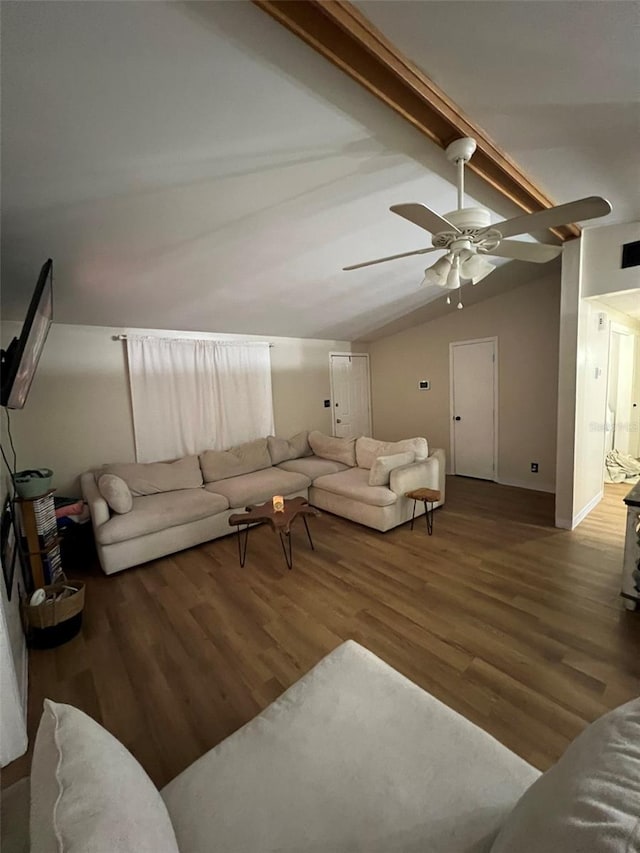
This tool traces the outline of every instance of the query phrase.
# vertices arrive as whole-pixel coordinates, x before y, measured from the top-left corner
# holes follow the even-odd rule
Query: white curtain
[[[254,343],[130,336],[127,340],[127,348],[137,461],[142,462],[168,460],[210,449],[223,449],[273,433],[274,426],[269,343]]]

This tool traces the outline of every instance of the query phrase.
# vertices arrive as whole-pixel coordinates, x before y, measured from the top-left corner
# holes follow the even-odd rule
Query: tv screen
[[[20,409],[24,406],[53,317],[53,297],[52,260],[48,259],[42,267],[19,338],[14,338],[6,351],[2,351],[2,366],[1,405],[11,409]]]

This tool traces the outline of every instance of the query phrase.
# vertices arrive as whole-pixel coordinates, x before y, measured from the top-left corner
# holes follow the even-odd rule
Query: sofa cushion
[[[262,503],[268,500],[274,495],[281,495],[286,496],[307,489],[310,484],[310,478],[302,474],[284,471],[277,468],[271,468],[208,484],[204,491],[221,495],[227,499],[231,508],[239,508]]]
[[[287,440],[279,437],[271,436],[267,438],[269,452],[273,465],[277,465],[282,462],[308,456],[312,454],[311,448],[308,442],[308,430],[297,434]]]
[[[165,805],[158,791],[136,759],[110,733],[81,711],[70,706],[45,700],[43,713],[37,733],[31,769],[31,805],[30,828],[32,853],[81,853],[112,853],[128,851],[139,853],[179,853],[174,831]]]
[[[106,473],[115,475],[123,479],[134,497],[186,489],[193,489],[203,486],[202,476],[197,456],[188,456],[171,462],[139,463],[125,463],[106,465],[96,473],[98,477]]]
[[[382,455],[389,456],[397,453],[413,451],[415,455],[415,461],[421,461],[428,458],[428,444],[426,438],[416,437],[393,442],[383,442],[363,435],[356,440],[356,459],[358,467],[370,469],[377,456]]]
[[[369,471],[361,468],[351,468],[344,471],[319,477],[314,482],[314,487],[364,503],[375,506],[387,506],[395,503],[399,497],[386,486],[369,486]]]
[[[109,506],[111,510],[119,514],[124,514],[130,512],[133,506],[133,498],[130,490],[125,481],[114,474],[101,474],[97,480],[97,486],[100,493]]]
[[[368,481],[370,486],[383,486],[389,484],[391,472],[397,468],[414,463],[415,455],[413,451],[406,452],[376,457],[369,472],[369,477]]]
[[[96,530],[96,540],[102,545],[125,541],[141,536],[218,514],[228,509],[229,505],[226,499],[218,494],[212,494],[205,489],[199,488],[133,498],[133,509],[125,515],[114,516]]]
[[[543,774],[523,796],[507,819],[490,853],[546,853],[550,851],[597,851],[601,853],[638,853],[640,849],[640,699],[636,699],[605,715],[589,726],[573,741],[557,764]]]
[[[311,456],[306,458],[302,458],[285,461],[278,466],[282,470],[299,473],[306,475],[313,481],[318,477],[326,474],[335,473],[345,470],[349,467],[342,463],[314,456]]]
[[[410,853],[486,853],[502,821],[522,792],[540,773],[469,721],[421,689],[364,648],[351,641],[340,646],[257,717],[201,758],[161,790],[182,851],[208,853],[212,851],[277,851],[281,853]]]
[[[272,463],[268,448],[267,438],[257,439],[257,440],[245,443],[226,451],[220,451],[208,450],[200,455],[200,463],[205,482],[209,483],[238,476],[271,467]]]
[[[341,438],[328,436],[318,431],[313,431],[309,433],[309,443],[315,455],[322,458],[340,462],[350,467],[355,466],[355,438]]]

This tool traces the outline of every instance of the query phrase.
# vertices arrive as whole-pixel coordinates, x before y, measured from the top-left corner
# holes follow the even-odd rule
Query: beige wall
[[[499,357],[499,433],[498,478],[501,482],[553,492],[555,481],[556,425],[560,281],[558,275],[541,279],[460,311],[454,309],[444,317],[369,344],[371,359],[374,435],[379,439],[393,440],[412,435],[425,435],[431,446],[443,447],[450,457],[449,360],[449,342],[497,336]],[[431,380],[431,391],[422,391],[417,388],[419,379]],[[539,474],[530,474],[530,462],[539,462]]]
[[[11,424],[17,451],[19,468],[47,466],[55,471],[54,484],[61,493],[78,494],[77,478],[83,470],[109,462],[134,460],[135,452],[124,342],[111,340],[113,336],[123,332],[121,328],[53,324],[28,400],[23,410],[11,412]],[[275,424],[277,433],[287,437],[303,429],[319,429],[328,433],[331,429],[331,409],[323,407],[323,400],[330,397],[329,356],[330,351],[351,351],[349,342],[253,336],[257,340],[270,340],[273,344],[271,351]],[[130,329],[164,336],[252,340],[248,334],[242,336]],[[3,344],[20,330],[20,324],[4,323],[2,331]]]

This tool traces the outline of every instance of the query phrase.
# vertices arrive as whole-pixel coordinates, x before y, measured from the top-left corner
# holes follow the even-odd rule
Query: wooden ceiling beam
[[[255,4],[363,86],[400,115],[431,140],[443,148],[458,137],[469,136],[476,140],[477,149],[468,167],[504,196],[526,212],[536,212],[554,206],[554,202],[526,176],[513,160],[487,136],[483,130],[471,121],[453,101],[417,67],[411,62],[347,0],[252,0]],[[582,231],[576,224],[550,229],[562,240],[578,237]]]

